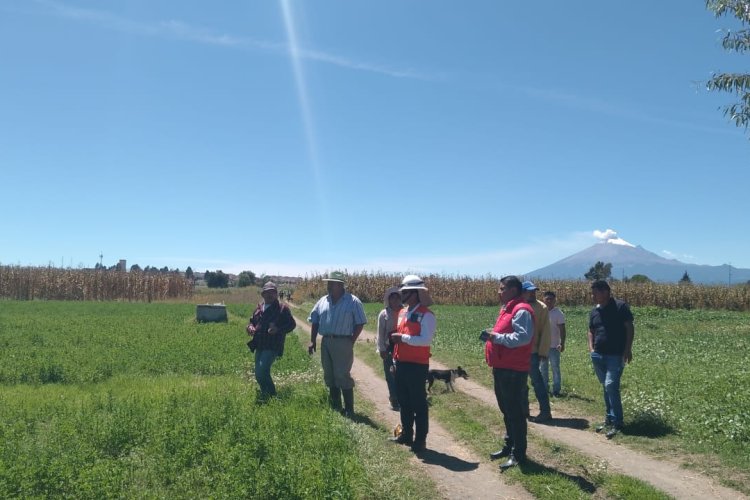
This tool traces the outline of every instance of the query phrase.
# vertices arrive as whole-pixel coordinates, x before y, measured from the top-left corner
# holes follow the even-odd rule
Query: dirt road
[[[428,449],[411,458],[414,465],[423,469],[432,479],[445,499],[530,499],[534,497],[518,485],[509,485],[504,482],[496,465],[481,460],[435,421],[430,421],[430,426],[427,444]],[[370,416],[374,420],[380,422],[387,428],[394,428],[399,422],[399,413],[391,410],[387,398],[381,397],[388,392],[382,373],[378,373],[356,357],[351,373],[357,384],[357,397],[366,397],[375,407],[375,414]],[[309,333],[309,325],[295,317],[298,326]]]
[[[658,460],[628,448],[589,431],[568,427],[566,422],[575,421],[574,417],[556,414],[550,424],[529,424],[529,431],[540,435],[549,440],[562,443],[587,455],[607,461],[610,469],[641,480],[677,498],[684,499],[747,499],[744,494],[721,485],[709,477],[694,471],[687,470],[672,462]],[[363,396],[388,393],[381,373],[375,375],[373,370],[357,359],[352,373]],[[446,431],[431,420],[430,425],[429,446],[444,453],[461,458],[468,456]],[[460,379],[455,385],[457,390],[463,391],[483,404],[496,408],[497,404],[493,391],[470,380]],[[482,498],[481,493],[471,489],[483,484],[484,480],[474,477],[465,471],[454,471],[455,480],[472,477],[464,483],[470,493],[453,492],[446,490],[447,498]],[[379,401],[373,400],[387,425],[396,426],[397,414],[391,411],[382,397]],[[476,469],[488,469],[487,474],[496,477],[500,474],[495,467],[480,463]],[[374,342],[375,336],[372,332],[364,331],[357,342]],[[517,486],[520,492],[508,494],[513,498],[529,498],[529,493]],[[433,360],[430,364],[431,368],[444,369],[449,368]],[[297,318],[297,323],[309,332],[309,326]],[[475,459],[466,458],[467,462],[479,462]],[[436,479],[436,484],[443,484]]]

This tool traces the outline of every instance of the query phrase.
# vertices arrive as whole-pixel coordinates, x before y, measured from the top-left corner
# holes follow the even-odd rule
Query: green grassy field
[[[224,324],[195,324],[193,304],[148,304],[77,302],[1,302],[0,310],[0,498],[394,498],[434,498],[435,490],[423,477],[403,473],[409,454],[386,443],[387,430],[355,423],[329,410],[317,360],[306,355],[296,334],[288,336],[285,353],[272,370],[281,396],[266,403],[256,400],[256,385],[252,375],[253,359],[245,345],[244,327],[251,306],[229,305],[230,321]]]
[[[625,370],[621,381],[626,425],[621,440],[631,446],[665,456],[681,455],[686,463],[694,462],[703,469],[719,475],[725,483],[749,492],[747,482],[750,469],[750,387],[746,359],[750,346],[750,314],[743,312],[670,310],[647,307],[633,309],[635,320],[634,360]],[[464,367],[473,379],[488,387],[492,387],[491,374],[483,358],[483,343],[478,340],[479,331],[494,325],[498,307],[433,306],[438,325],[432,355],[443,364]],[[588,308],[565,308],[568,341],[562,357],[563,398],[552,398],[553,411],[589,419],[593,423],[603,419],[603,403],[600,386],[593,373],[587,347]],[[375,329],[377,315],[383,304],[365,304],[369,329]]]
[[[435,485],[414,471],[404,478],[409,452],[386,443],[388,430],[347,420],[328,409],[317,358],[309,358],[302,347],[308,335],[289,335],[284,356],[272,370],[281,396],[265,405],[257,400],[252,357],[246,349],[244,329],[251,305],[228,304],[228,324],[196,324],[194,305],[177,303],[24,302],[0,301],[0,498],[57,497],[94,498],[124,497],[217,498],[435,498]],[[750,316],[746,313],[683,311],[635,307],[636,325],[635,358],[622,377],[627,428],[619,439],[628,446],[696,464],[725,483],[748,493],[750,392],[744,361],[750,338]],[[600,495],[622,498],[658,498],[662,495],[630,478],[602,471],[588,457],[535,437],[536,462],[524,472],[512,471],[505,477],[519,482],[538,498],[583,498]],[[448,365],[463,365],[474,380],[491,387],[490,373],[484,362],[478,332],[494,323],[497,307],[435,306],[439,326],[433,350],[435,358]],[[586,348],[587,308],[566,309],[569,338],[563,358],[563,398],[553,399],[553,411],[594,420],[602,418],[601,392],[591,369]],[[502,427],[497,410],[476,404],[459,393],[433,399],[431,417],[445,423],[482,457],[497,443],[486,440],[486,422],[491,421],[497,440]],[[380,304],[365,305],[372,330]],[[358,350],[374,366],[378,366],[370,344]],[[358,411],[369,411],[364,400]]]

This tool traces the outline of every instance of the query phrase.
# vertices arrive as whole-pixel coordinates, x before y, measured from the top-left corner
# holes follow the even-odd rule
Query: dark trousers
[[[426,382],[429,365],[396,361],[396,386],[403,434],[407,437],[414,437],[414,441],[425,441],[428,431],[428,406],[426,396]],[[412,430],[416,423],[416,431]]]
[[[493,368],[494,389],[498,405],[503,415],[507,436],[506,442],[513,450],[514,457],[519,460],[525,459],[527,447],[527,424],[525,416],[524,395],[527,385],[528,373],[498,368]]]

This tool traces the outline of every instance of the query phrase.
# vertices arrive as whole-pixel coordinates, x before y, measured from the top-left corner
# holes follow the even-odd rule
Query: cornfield
[[[624,300],[633,306],[654,306],[672,309],[722,309],[740,311],[750,310],[750,286],[713,286],[688,284],[636,283],[612,281],[612,295]],[[436,304],[457,305],[497,305],[498,301],[499,278],[490,276],[484,277],[448,276],[431,274],[423,277]],[[346,289],[365,302],[381,302],[386,289],[401,282],[402,276],[379,273],[353,273],[347,275]],[[590,282],[571,280],[533,280],[540,290],[537,297],[541,299],[541,291],[552,290],[557,294],[558,304],[566,306],[591,305]],[[322,275],[313,275],[302,279],[296,286],[293,299],[299,302],[316,300],[326,293],[326,284]]]
[[[193,292],[193,283],[181,275],[172,273],[158,274],[104,270],[76,269],[64,269],[49,267],[0,266],[0,298],[20,300],[86,300],[98,301],[119,300],[152,302],[150,301],[191,297]]]

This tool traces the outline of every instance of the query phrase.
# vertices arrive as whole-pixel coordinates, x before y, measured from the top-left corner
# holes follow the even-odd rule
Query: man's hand
[[[248,334],[248,335],[252,336],[255,334],[256,330],[255,326],[251,324],[248,324],[246,330]]]
[[[383,351],[379,352],[379,354],[382,360],[384,360],[388,357],[388,353],[386,351]]]
[[[278,330],[275,323],[271,322],[270,324],[269,322],[268,333],[272,335],[277,333]]]
[[[565,345],[564,344],[560,344],[558,348],[558,349],[560,353],[564,352],[565,348]]]
[[[398,344],[402,343],[402,334],[400,333],[395,333],[391,334],[391,342],[394,344]]]
[[[316,343],[314,342],[310,342],[308,345],[308,354],[311,355],[315,352],[316,352]]]
[[[632,361],[633,356],[632,354],[632,350],[628,350],[624,352],[623,358],[624,362],[628,364]]]

